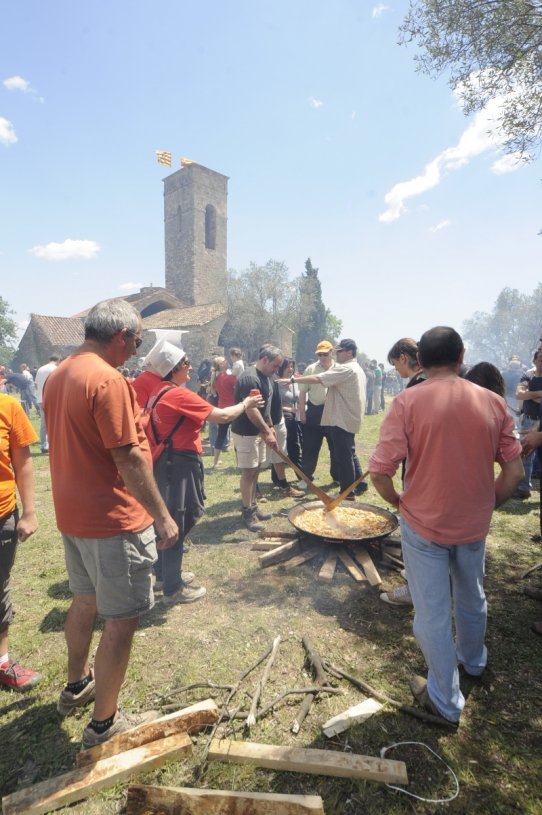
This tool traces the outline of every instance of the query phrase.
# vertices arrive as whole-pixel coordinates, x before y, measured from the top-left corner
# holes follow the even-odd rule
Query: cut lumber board
[[[268,529],[266,530],[258,531],[258,536],[265,539],[270,537],[279,538],[286,540],[292,540],[298,537],[298,533],[292,530],[284,531],[279,530],[277,531],[272,531]]]
[[[256,541],[252,544],[251,549],[258,551],[266,551],[273,550],[283,545],[285,541],[282,539],[261,539],[263,540]]]
[[[403,762],[326,750],[307,748],[286,747],[248,742],[239,742],[213,739],[208,754],[209,760],[220,760],[233,763],[251,764],[272,769],[340,777],[359,778],[386,783],[408,784],[406,766]]]
[[[211,698],[191,706],[171,713],[113,737],[104,743],[78,753],[76,757],[76,767],[83,767],[108,757],[178,733],[194,732],[202,727],[216,723],[219,717],[219,710],[215,702]]]
[[[296,554],[301,550],[300,541],[296,537],[296,539],[285,543],[271,551],[259,556],[258,560],[261,568],[263,568],[287,560],[295,554]]]
[[[328,555],[319,573],[318,577],[318,581],[326,583],[332,582],[335,573],[337,562],[337,555],[335,551],[331,551]]]
[[[286,562],[280,564],[279,568],[286,569],[290,569],[296,567],[313,559],[320,554],[318,547],[311,547],[290,559]]]
[[[143,746],[100,761],[89,767],[83,767],[44,781],[4,797],[2,801],[2,815],[40,815],[81,800],[97,791],[113,785],[138,773],[147,771],[161,766],[172,758],[177,758],[193,749],[190,737],[184,732]]]
[[[319,795],[293,795],[262,793],[234,792],[230,791],[187,788],[179,788],[133,785],[128,788],[126,815],[197,815],[263,815],[324,815],[323,801]]]
[[[382,708],[381,703],[372,698],[368,698],[359,704],[348,709],[330,719],[322,725],[322,729],[327,738],[332,737],[344,731],[354,724],[360,723],[371,716]]]
[[[344,548],[338,548],[337,553],[338,557],[341,561],[347,570],[356,582],[362,582],[365,580],[365,576],[348,553]]]
[[[380,575],[373,562],[368,552],[363,547],[358,547],[354,554],[354,559],[362,568],[365,575],[371,586],[380,586],[382,582]]]

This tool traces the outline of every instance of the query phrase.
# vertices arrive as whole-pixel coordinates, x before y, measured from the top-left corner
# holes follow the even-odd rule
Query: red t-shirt
[[[172,437],[172,445],[174,450],[186,450],[201,454],[203,449],[200,432],[207,418],[215,407],[189,389],[181,386],[172,386],[168,392],[163,395],[152,410],[152,415],[160,441],[165,440],[182,414],[186,417]],[[152,428],[149,422],[147,430],[154,461],[163,449],[162,444],[156,444]],[[151,404],[157,395],[166,387],[166,383],[161,382],[151,396]]]
[[[125,531],[140,532],[152,523],[152,518],[127,490],[109,450],[136,444],[150,457],[149,444],[140,422],[140,413],[133,388],[118,371],[91,351],[73,354],[51,373],[44,389],[44,409],[47,422],[52,488],[58,529],[65,534],[86,538],[105,538],[117,536]]]
[[[234,374],[224,372],[220,372],[215,379],[214,386],[219,398],[218,405],[219,408],[224,408],[232,406],[235,404],[234,392],[237,378]]]
[[[146,407],[150,396],[156,389],[161,380],[160,376],[150,371],[144,371],[131,382],[135,392],[138,404],[143,411]]]

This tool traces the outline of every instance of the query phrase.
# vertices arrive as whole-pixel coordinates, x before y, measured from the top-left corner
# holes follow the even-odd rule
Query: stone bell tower
[[[165,288],[188,305],[202,305],[221,302],[225,299],[227,268],[227,177],[195,163],[189,163],[164,179],[165,263]]]

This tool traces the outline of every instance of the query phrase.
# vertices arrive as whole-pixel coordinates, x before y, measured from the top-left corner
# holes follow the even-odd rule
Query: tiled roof
[[[145,289],[130,295],[124,297],[110,298],[112,300],[124,300],[133,305],[140,313],[149,305],[156,301],[166,302],[169,308],[185,308],[185,303],[163,287],[146,287]],[[78,313],[73,317],[78,317],[85,318],[90,310],[90,307]]]
[[[82,343],[84,339],[84,328],[82,319],[79,317],[60,317],[31,314],[31,320],[30,324],[34,330],[42,333],[49,341],[54,346],[76,346]]]
[[[143,319],[143,326],[146,330],[154,328],[175,328],[179,329],[194,326],[202,326],[226,314],[226,306],[218,303],[204,305],[165,310]]]

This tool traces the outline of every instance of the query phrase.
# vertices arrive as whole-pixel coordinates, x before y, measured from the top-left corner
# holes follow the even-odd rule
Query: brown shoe
[[[435,717],[440,720],[440,723],[453,727],[458,727],[459,721],[450,720],[443,716],[436,707],[430,698],[427,688],[427,680],[423,677],[416,675],[410,682],[410,688],[414,698],[422,708]]]
[[[542,601],[542,589],[537,588],[529,586],[523,588],[524,594],[530,598]]]
[[[536,621],[532,623],[531,628],[532,631],[537,634],[542,635],[542,621]]]

